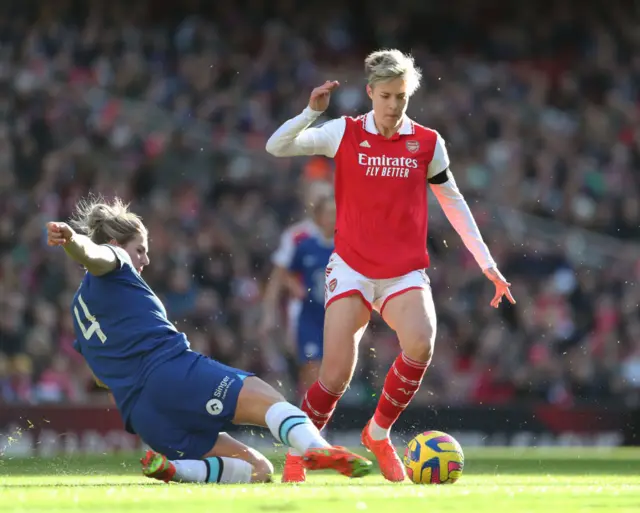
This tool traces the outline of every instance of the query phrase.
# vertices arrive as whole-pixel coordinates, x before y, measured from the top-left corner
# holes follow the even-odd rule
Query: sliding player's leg
[[[165,481],[216,483],[244,483],[269,481],[273,468],[264,456],[222,432],[233,417],[238,391],[247,375],[196,353],[188,352],[161,365],[150,374],[133,409],[129,422],[134,431],[152,448],[141,460],[143,473],[149,477]]]
[[[273,466],[267,458],[256,450],[235,439],[226,433],[220,433],[214,447],[200,459],[184,459],[170,460],[162,454],[149,450],[142,459],[143,473],[149,477],[167,482],[171,481],[187,483],[218,483],[222,484],[239,483],[259,483],[270,482],[273,474]]]
[[[333,469],[349,477],[362,477],[370,472],[371,462],[341,447],[332,447],[322,436],[317,428],[301,409],[285,401],[282,395],[265,382],[256,377],[248,377],[240,391],[233,423],[240,425],[255,425],[268,427],[274,437],[285,445],[301,453],[305,468],[312,470]]]
[[[347,475],[357,475],[368,470],[370,462],[343,449],[330,448],[304,413],[298,408],[286,402],[277,391],[261,380],[247,373],[221,364],[204,356],[189,352],[160,366],[150,374],[132,412],[130,423],[135,432],[156,452],[171,460],[202,460],[215,450],[220,434],[231,424],[247,424],[268,427],[278,440],[303,452],[309,466],[313,469],[319,459],[323,468],[333,468]],[[238,471],[235,482],[251,482],[253,473],[245,464],[245,472]],[[209,474],[210,479],[215,473],[214,467]],[[218,460],[208,460],[213,466]],[[236,462],[239,469],[244,464]]]

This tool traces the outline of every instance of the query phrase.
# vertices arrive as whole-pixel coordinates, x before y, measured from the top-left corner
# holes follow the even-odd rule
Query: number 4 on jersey
[[[89,340],[91,336],[95,333],[103,344],[106,342],[107,338],[101,329],[100,324],[93,315],[91,315],[81,295],[78,295],[78,301],[87,320],[91,323],[87,329],[80,316],[77,306],[74,306],[74,313],[79,326],[86,340]]]

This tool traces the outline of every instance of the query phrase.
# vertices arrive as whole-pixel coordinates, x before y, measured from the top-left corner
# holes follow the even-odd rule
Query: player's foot
[[[363,477],[369,474],[371,470],[372,464],[369,460],[351,452],[342,447],[327,447],[325,448],[314,448],[307,450],[303,458],[306,469],[311,470],[333,469],[348,477]]]
[[[140,461],[142,465],[142,471],[145,476],[163,481],[167,483],[171,481],[175,474],[176,470],[172,462],[168,460],[165,456],[148,449],[146,453]]]
[[[286,454],[283,471],[282,480],[283,483],[301,483],[306,481],[306,470],[304,463],[303,456],[298,456],[288,453]]]
[[[369,422],[363,430],[361,439],[362,443],[369,451],[373,453],[377,460],[383,477],[389,481],[396,482],[402,482],[406,477],[406,473],[404,465],[398,455],[390,439],[386,438],[382,440],[373,440],[369,433]]]

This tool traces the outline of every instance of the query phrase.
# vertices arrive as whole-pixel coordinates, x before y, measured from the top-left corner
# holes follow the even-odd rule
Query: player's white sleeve
[[[283,268],[288,269],[293,259],[295,252],[295,243],[293,235],[288,229],[282,234],[279,246],[273,254],[271,260],[273,265]]]
[[[301,114],[287,121],[274,132],[267,142],[266,147],[267,152],[277,157],[286,157],[308,155],[322,155],[333,158],[337,152],[346,128],[346,122],[344,118],[333,119],[317,127],[308,128],[322,113],[307,107]]]
[[[444,140],[438,132],[437,135],[437,139],[433,157],[428,167],[427,180],[435,176],[445,170],[450,166],[450,161]]]
[[[450,170],[447,170],[448,180],[440,184],[431,184],[431,188],[435,196],[442,208],[448,220],[462,239],[466,247],[472,254],[483,271],[496,265],[487,246],[484,241],[478,227],[466,201],[459,189]]]

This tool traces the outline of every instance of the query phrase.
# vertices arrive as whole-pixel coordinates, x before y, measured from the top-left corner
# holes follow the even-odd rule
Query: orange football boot
[[[361,440],[366,449],[373,453],[377,460],[383,477],[389,481],[396,482],[404,481],[406,477],[405,467],[398,455],[390,439],[386,438],[382,440],[373,440],[369,433],[369,426],[371,421],[369,421],[363,430]]]
[[[173,478],[176,472],[175,465],[163,455],[155,452],[151,450],[147,450],[146,454],[140,461],[142,465],[142,471],[145,476],[163,481],[166,483],[170,482]]]
[[[370,472],[373,464],[368,460],[342,447],[337,447],[314,448],[307,450],[303,458],[305,469],[312,470],[333,469],[346,476],[353,478],[367,476]]]
[[[286,455],[281,482],[286,483],[300,483],[305,482],[306,478],[306,468],[305,468],[303,456],[294,455],[288,452]]]

